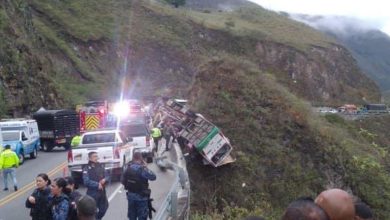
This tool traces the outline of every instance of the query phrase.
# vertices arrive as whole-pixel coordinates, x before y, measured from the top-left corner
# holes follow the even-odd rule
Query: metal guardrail
[[[186,167],[186,164],[180,148],[176,145],[172,144],[172,149],[175,151],[176,163],[168,160],[166,156],[162,157],[156,158],[156,163],[159,167],[167,169],[175,169],[175,179],[170,189],[161,206],[157,212],[153,219],[158,220],[164,220],[168,219],[177,220],[188,220],[190,211],[190,184]]]

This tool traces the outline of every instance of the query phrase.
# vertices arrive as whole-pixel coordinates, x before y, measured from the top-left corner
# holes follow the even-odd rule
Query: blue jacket
[[[140,174],[141,178],[145,181],[149,181],[148,180],[152,181],[156,180],[156,176],[152,171],[137,163],[131,163],[128,167],[132,169],[136,172]]]
[[[109,182],[110,178],[109,172],[105,170],[104,165],[103,165],[99,163],[95,163],[89,162],[88,165],[83,168],[83,176],[82,174],[84,186],[87,187],[87,195],[89,195],[95,198],[101,194],[102,193],[106,194],[105,193],[105,186],[103,186],[103,190],[99,190],[99,181],[100,181],[105,178],[106,184]]]
[[[52,215],[52,219],[55,220],[67,220],[68,216],[69,208],[69,198],[64,194],[59,195],[61,196],[55,197],[51,196],[49,197],[50,203],[50,207]]]
[[[150,193],[148,181],[150,180],[152,181],[156,180],[156,176],[152,171],[140,164],[136,163],[132,163],[128,165],[128,166],[122,177],[122,183],[124,186],[127,191],[128,189],[128,197],[130,197],[134,199],[135,200],[143,200],[148,199],[149,196],[145,195],[145,192],[149,191]],[[135,184],[130,184],[128,183],[133,183],[136,182]]]

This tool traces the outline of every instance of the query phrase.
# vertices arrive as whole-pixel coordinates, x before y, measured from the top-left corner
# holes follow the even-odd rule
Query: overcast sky
[[[357,18],[365,21],[373,27],[380,29],[390,35],[390,1],[380,0],[249,0],[256,3],[257,3],[265,8],[277,11],[283,11],[293,13],[301,13],[313,15],[326,15],[347,16]]]

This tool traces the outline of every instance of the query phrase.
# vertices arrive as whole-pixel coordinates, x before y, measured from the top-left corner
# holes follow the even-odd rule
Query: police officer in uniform
[[[109,205],[106,193],[105,185],[109,180],[109,173],[105,171],[104,165],[98,163],[98,156],[96,152],[89,152],[88,154],[89,160],[88,165],[84,167],[83,172],[83,180],[84,184],[87,188],[87,193],[85,193],[95,199],[98,210],[96,217],[97,220],[102,219],[105,214],[107,210]]]
[[[78,146],[80,144],[81,140],[81,135],[77,135],[73,137],[71,141],[71,147],[74,148]]]
[[[152,171],[147,168],[146,163],[143,159],[141,152],[135,152],[133,155],[133,159],[131,163],[127,167],[122,177],[122,183],[127,191],[128,207],[128,220],[146,220],[150,211],[151,207],[150,202],[150,196],[151,192],[149,188],[149,180],[153,181],[156,180],[156,175]]]

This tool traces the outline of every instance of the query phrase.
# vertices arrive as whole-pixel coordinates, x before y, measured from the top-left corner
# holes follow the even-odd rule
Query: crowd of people
[[[310,197],[302,197],[290,203],[284,212],[281,220],[373,220],[374,218],[371,209],[363,201],[356,201],[350,194],[343,190],[339,189],[330,189],[322,192],[314,199]],[[244,219],[245,220],[266,220],[263,217],[251,216]]]
[[[33,220],[98,220],[103,218],[109,206],[105,188],[110,179],[109,173],[104,169],[104,165],[99,163],[96,151],[88,153],[89,161],[88,165],[83,168],[83,181],[84,185],[87,189],[86,195],[82,195],[76,188],[74,179],[71,177],[57,178],[51,181],[46,173],[37,174],[36,181],[36,188],[26,201],[25,206],[30,209],[30,215]],[[152,171],[148,169],[141,153],[135,152],[131,163],[129,163],[125,171],[122,175],[121,182],[127,191],[128,209],[128,218],[131,220],[146,220],[150,215],[150,209],[152,208],[150,204],[150,190],[148,181],[156,180],[156,176]]]

